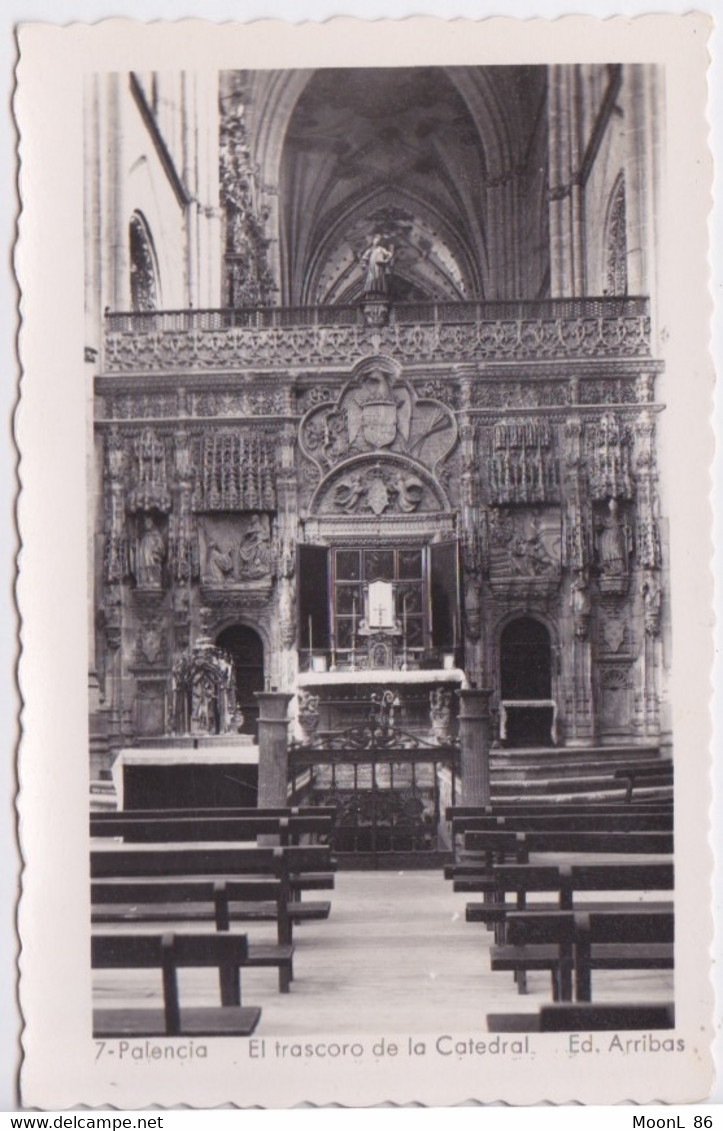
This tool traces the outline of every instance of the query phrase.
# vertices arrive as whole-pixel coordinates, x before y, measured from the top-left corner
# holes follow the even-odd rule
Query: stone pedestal
[[[259,703],[258,738],[259,756],[258,779],[258,807],[282,807],[287,804],[288,790],[288,707],[293,695],[285,692],[256,692],[255,697]]]
[[[461,804],[468,806],[483,806],[490,804],[490,766],[491,720],[489,702],[492,693],[490,689],[463,689],[457,692],[460,700],[459,729],[461,756]]]

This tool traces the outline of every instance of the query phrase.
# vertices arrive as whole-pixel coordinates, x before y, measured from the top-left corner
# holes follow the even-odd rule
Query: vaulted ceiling
[[[311,72],[291,112],[281,148],[279,213],[282,290],[288,303],[320,303],[354,301],[361,292],[363,274],[358,260],[377,231],[396,247],[391,296],[399,301],[423,299],[450,300],[481,298],[506,288],[492,279],[509,257],[502,245],[520,242],[526,168],[540,126],[545,94],[545,69],[500,67],[438,68],[328,69]]]

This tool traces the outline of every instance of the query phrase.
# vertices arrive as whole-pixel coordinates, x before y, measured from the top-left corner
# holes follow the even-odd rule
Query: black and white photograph
[[[709,640],[691,650],[691,630],[711,596],[706,488],[681,507],[682,477],[699,489],[711,451],[705,345],[683,326],[689,299],[705,293],[704,260],[675,325],[671,295],[681,285],[667,243],[705,238],[705,216],[676,224],[668,172],[680,136],[681,54],[701,89],[694,17],[666,22],[659,56],[607,35],[592,53],[583,29],[562,51],[490,50],[435,51],[431,26],[397,63],[383,27],[368,26],[355,54],[353,24],[343,26],[345,51],[280,50],[278,66],[243,36],[214,53],[221,30],[187,25],[186,40],[210,34],[197,62],[128,30],[127,51],[93,28],[56,30],[85,60],[73,87],[72,231],[77,292],[53,282],[74,336],[70,430],[47,441],[67,454],[75,492],[59,560],[71,545],[77,570],[67,601],[84,591],[64,680],[72,680],[74,883],[72,964],[86,978],[75,1038],[88,1065],[86,1084],[43,1082],[30,1054],[28,1093],[81,1102],[192,1102],[235,1102],[266,1105],[393,1098],[387,1074],[396,1070],[402,1099],[539,1101],[703,1098],[710,1072],[705,985],[707,910],[689,913],[711,864],[695,837],[705,837]],[[49,711],[43,756],[28,778],[65,750]],[[65,469],[46,452],[41,471],[51,502]],[[43,154],[27,109],[28,161]],[[702,102],[690,135],[705,138]],[[64,666],[63,654],[52,647],[41,663]]]

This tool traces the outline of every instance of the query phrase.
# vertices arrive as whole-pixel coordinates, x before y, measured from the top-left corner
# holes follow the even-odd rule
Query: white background
[[[420,14],[474,18],[503,15],[531,18],[582,12],[602,17],[650,12],[684,12],[693,8],[723,18],[718,0],[700,0],[691,6],[666,0],[579,0],[566,3],[562,0],[444,0],[334,0],[109,0],[3,0],[0,16],[0,79],[5,103],[0,118],[0,241],[5,254],[0,271],[0,1112],[17,1111],[17,1077],[21,1021],[16,1004],[15,966],[18,944],[14,923],[20,867],[15,834],[14,798],[16,786],[15,763],[19,705],[14,676],[17,648],[17,622],[12,595],[17,549],[13,509],[17,483],[17,460],[12,438],[12,414],[17,394],[18,366],[15,353],[18,295],[11,264],[18,204],[16,186],[15,130],[11,108],[16,58],[14,27],[23,21],[94,22],[104,17],[124,16],[145,20],[199,16],[217,22],[268,17],[323,20],[335,15],[355,15],[366,19],[397,18]],[[723,34],[719,27],[712,40],[713,62],[711,73],[713,139],[719,163],[723,164],[721,140],[723,115]],[[720,204],[712,224],[713,284],[718,305],[714,346],[717,361],[723,356],[723,327],[719,309],[723,284],[723,225]],[[718,1000],[717,1012],[719,1081],[711,1102],[717,1105],[723,1101],[723,1042],[721,1035],[723,977],[718,968]],[[595,1126],[632,1127],[629,1109],[596,1117]],[[722,710],[719,660],[716,673],[717,704],[715,749],[719,747]],[[721,956],[720,935],[723,886],[717,874],[715,880],[716,909],[719,931],[716,953]],[[715,472],[720,513],[723,463],[719,452]],[[715,814],[716,844],[720,845],[723,816],[720,800]],[[719,436],[723,434],[720,390],[716,417]],[[723,784],[723,770],[719,763],[716,774],[719,795]],[[723,173],[717,172],[718,197],[723,199]],[[716,574],[720,577],[723,564],[719,547]],[[714,1114],[714,1129],[723,1117],[719,1108]],[[405,1129],[415,1117],[409,1114],[402,1119]],[[440,1119],[456,1121],[449,1113],[438,1113]],[[684,1123],[693,1128],[691,1111]],[[719,628],[717,655],[723,638]],[[717,534],[722,515],[717,515]],[[574,1123],[579,1126],[581,1111]]]

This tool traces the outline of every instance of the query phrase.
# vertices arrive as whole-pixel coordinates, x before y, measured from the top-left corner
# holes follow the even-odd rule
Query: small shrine
[[[206,736],[231,734],[237,731],[243,720],[237,708],[234,668],[232,657],[222,649],[215,646],[208,637],[200,637],[193,648],[182,655],[174,666],[172,678],[172,735],[177,736]]]

